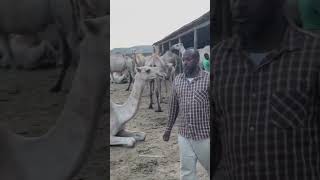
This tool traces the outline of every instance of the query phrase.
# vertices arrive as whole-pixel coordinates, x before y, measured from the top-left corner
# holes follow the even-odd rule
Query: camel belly
[[[20,34],[36,32],[40,31],[48,24],[49,18],[49,0],[32,0],[34,1],[28,0],[0,0],[0,31],[8,33],[15,33]]]

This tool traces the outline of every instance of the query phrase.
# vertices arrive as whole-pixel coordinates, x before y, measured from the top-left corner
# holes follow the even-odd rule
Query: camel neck
[[[141,98],[146,82],[147,81],[142,80],[139,78],[139,74],[138,73],[135,77],[135,81],[133,85],[133,88],[128,99],[126,103],[120,106],[117,106],[116,112],[117,110],[118,112],[121,125],[123,123],[125,123],[132,119],[135,115],[136,114],[139,107]]]

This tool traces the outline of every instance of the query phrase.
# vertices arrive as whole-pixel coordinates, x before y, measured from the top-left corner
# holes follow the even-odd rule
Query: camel
[[[63,0],[35,0],[31,1],[13,0],[2,0],[0,3],[0,44],[3,49],[2,56],[2,66],[7,67],[15,63],[13,61],[13,54],[9,44],[9,34],[34,34],[43,31],[49,24],[55,24],[58,30],[58,32],[62,41],[63,57],[63,65],[58,80],[51,90],[53,92],[59,92],[61,89],[62,83],[64,79],[71,60],[75,59],[78,46],[82,36],[80,25],[80,4],[78,4],[76,0],[71,0],[67,1]]]
[[[141,67],[145,65],[146,58],[141,54],[139,53],[135,54],[137,53],[133,53],[133,57],[134,63],[135,63],[137,67]]]
[[[125,90],[128,91],[129,91],[133,78],[135,74],[134,67],[135,69],[135,64],[131,58],[127,56],[120,54],[111,54],[110,57],[110,75],[112,82],[116,82],[114,78],[114,77],[113,73],[117,73],[122,74],[122,80],[128,73],[129,77],[129,84],[127,89]]]
[[[40,41],[35,38],[31,36],[31,37],[19,35],[16,35],[11,38],[10,39],[10,44],[12,51],[14,60],[16,63],[17,67],[20,67],[26,69],[34,69],[38,67],[40,67],[52,65],[56,65],[57,58],[58,54],[54,48],[48,41],[44,40],[40,40]]]
[[[93,141],[94,130],[98,119],[102,116],[102,106],[106,97],[107,83],[102,83],[107,81],[105,69],[107,68],[106,54],[105,50],[108,49],[109,31],[107,24],[109,21],[109,15],[104,17],[88,19],[84,21],[84,25],[86,35],[80,46],[81,52],[79,65],[74,79],[72,88],[67,97],[65,106],[54,127],[50,129],[47,133],[39,137],[26,138],[13,133],[4,126],[0,126],[0,145],[1,149],[0,158],[0,176],[2,180],[70,180],[77,172],[86,158]]]
[[[171,85],[175,77],[176,73],[180,73],[181,72],[180,69],[182,67],[178,65],[181,65],[181,60],[178,55],[177,55],[171,51],[171,49],[167,51],[160,57],[164,62],[165,62],[168,74],[169,74],[169,79],[164,80],[166,92],[167,95],[168,88],[167,87],[168,81]]]
[[[205,54],[207,53],[210,57],[210,46],[208,45],[200,49],[198,49],[200,57],[199,62],[199,66],[202,67],[202,62],[204,57],[204,53]],[[180,53],[182,56],[185,51],[185,49],[183,43],[176,43],[178,44],[174,44],[171,48],[178,50],[179,50]]]
[[[137,72],[135,76],[135,82],[134,80],[133,88],[127,101],[123,105],[119,105],[114,103],[110,100],[110,145],[125,145],[129,147],[133,147],[136,141],[143,141],[146,135],[142,132],[133,132],[125,130],[125,124],[133,118],[137,112],[139,108],[140,102],[144,88],[147,82],[154,79],[158,77],[163,78],[164,74],[159,71],[159,68],[155,67],[150,67],[144,66],[142,67],[136,67]]]
[[[149,109],[153,109],[153,93],[155,94],[156,98],[157,106],[157,110],[156,108],[155,112],[162,112],[160,104],[162,100],[161,91],[161,85],[162,79],[158,78],[155,79],[149,82],[150,96],[150,100]],[[151,67],[158,67],[160,71],[161,72],[165,74],[165,79],[169,79],[170,75],[171,75],[169,71],[173,69],[174,68],[168,68],[168,66],[159,55],[155,54],[154,53],[151,57],[146,60],[146,64],[144,65]]]

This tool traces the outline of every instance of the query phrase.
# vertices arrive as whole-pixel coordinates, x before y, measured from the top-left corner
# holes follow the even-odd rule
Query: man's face
[[[269,21],[272,20],[275,10],[279,8],[282,4],[282,0],[229,0],[230,2],[230,7],[232,15],[233,22],[234,22],[237,27],[238,25],[239,30],[243,32],[247,31],[251,32],[252,28],[259,28],[259,27],[263,28],[264,25],[268,24]]]
[[[195,71],[198,65],[199,60],[200,59],[196,58],[195,54],[191,53],[191,51],[187,51],[189,52],[185,52],[185,54],[183,56],[183,66],[185,74],[190,74]]]

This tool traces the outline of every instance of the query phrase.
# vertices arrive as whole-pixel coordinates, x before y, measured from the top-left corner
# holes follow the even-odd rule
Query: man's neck
[[[192,78],[196,77],[199,73],[200,72],[200,68],[195,68],[192,72],[188,73],[185,73],[186,78]]]
[[[243,45],[243,49],[250,52],[257,52],[255,53],[270,51],[274,49],[279,48],[283,39],[284,34],[286,29],[288,25],[284,17],[280,16],[283,18],[275,18],[272,22],[268,23],[263,30],[255,33],[252,33],[248,34],[244,41],[247,42]]]

